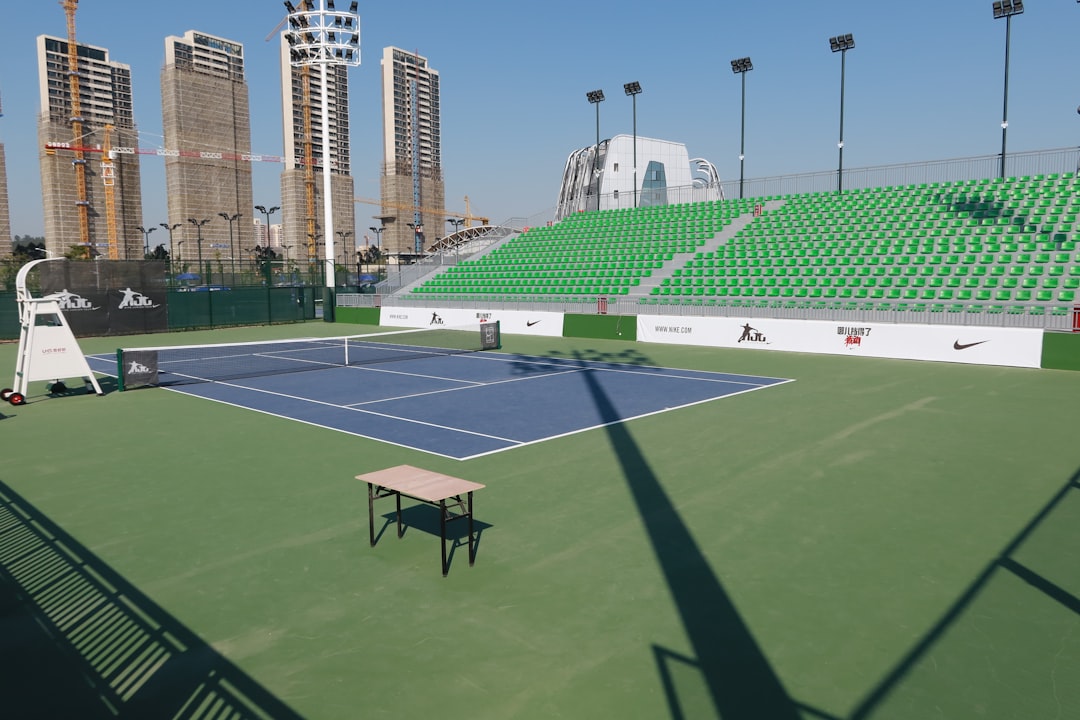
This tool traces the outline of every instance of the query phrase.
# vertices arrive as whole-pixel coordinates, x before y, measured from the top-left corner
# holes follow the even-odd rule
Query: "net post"
[[[117,368],[117,377],[118,391],[121,392],[125,391],[124,374],[123,370],[124,366],[123,359],[123,348],[118,348],[116,352]]]

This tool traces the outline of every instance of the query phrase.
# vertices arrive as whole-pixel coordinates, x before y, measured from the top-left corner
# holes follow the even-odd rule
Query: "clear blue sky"
[[[739,174],[740,82],[730,69],[730,59],[750,55],[755,68],[747,78],[746,177],[828,170],[836,166],[839,115],[840,55],[829,52],[828,37],[853,32],[857,46],[846,55],[845,168],[999,153],[1006,21],[992,18],[991,0],[944,0],[922,3],[843,0],[742,2],[690,0],[681,3],[548,0],[544,2],[361,2],[363,65],[350,71],[353,172],[358,196],[378,197],[382,158],[379,61],[383,47],[393,45],[420,52],[441,73],[443,162],[448,210],[463,211],[466,194],[475,212],[497,221],[541,212],[554,206],[565,158],[572,150],[595,142],[595,110],[585,99],[586,90],[603,89],[607,99],[600,107],[601,137],[632,132],[632,106],[621,85],[636,79],[644,89],[637,102],[637,134],[686,143],[691,155],[711,159],[727,181]],[[254,153],[283,154],[278,40],[263,41],[286,12],[278,0],[234,0],[214,3],[119,0],[81,0],[76,20],[79,41],[108,48],[111,58],[132,67],[136,120],[144,148],[162,144],[160,82],[165,37],[192,29],[238,41],[245,46]],[[1012,19],[1009,152],[1080,146],[1078,60],[1080,5],[1075,0],[1028,0],[1025,13]],[[34,41],[39,33],[66,37],[65,12],[54,0],[36,0],[8,10],[0,53],[0,140],[6,147],[13,235],[43,235],[36,117],[40,103]],[[165,221],[164,164],[155,157],[142,157],[144,223]],[[258,163],[254,172],[255,204],[280,204],[279,165]],[[360,237],[377,208],[358,204]]]

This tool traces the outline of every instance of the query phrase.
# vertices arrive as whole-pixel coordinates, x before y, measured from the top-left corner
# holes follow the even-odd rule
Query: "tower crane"
[[[70,120],[74,145],[80,146],[83,141],[83,119],[81,114],[79,69],[75,27],[75,16],[79,0],[62,0],[61,4],[65,12],[67,23],[68,67],[71,114]],[[80,242],[83,246],[90,247],[89,219],[89,204],[85,169],[86,161],[85,154],[77,148],[73,162],[76,179],[76,187],[78,198],[76,205],[78,209],[80,228]]]

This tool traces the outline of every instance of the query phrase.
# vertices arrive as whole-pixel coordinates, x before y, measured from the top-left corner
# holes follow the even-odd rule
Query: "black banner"
[[[123,365],[120,369],[121,375],[120,386],[123,391],[135,388],[154,385],[158,384],[158,355],[156,351],[129,350],[122,353],[119,362]]]
[[[75,336],[132,334],[168,330],[167,294],[166,283],[168,264],[160,261],[96,261],[72,261],[43,263],[40,268],[42,295],[60,293],[59,304]]]

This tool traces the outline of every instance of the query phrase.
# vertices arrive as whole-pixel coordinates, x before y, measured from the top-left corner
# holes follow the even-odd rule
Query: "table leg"
[[[400,492],[395,492],[396,506],[397,530],[397,534],[400,539],[403,535],[403,530],[401,508],[401,496]]]
[[[442,558],[442,573],[444,577],[448,575],[446,544],[446,504],[445,500],[440,500],[439,506],[440,514],[440,527]]]
[[[471,567],[474,563],[475,556],[474,541],[473,510],[473,492],[469,491],[467,495],[468,528],[469,538],[469,563]]]
[[[368,500],[369,522],[369,539],[371,547],[375,545],[375,540],[373,514],[373,488],[372,484],[368,483]]]

